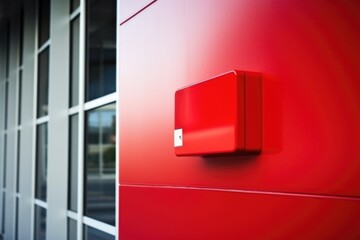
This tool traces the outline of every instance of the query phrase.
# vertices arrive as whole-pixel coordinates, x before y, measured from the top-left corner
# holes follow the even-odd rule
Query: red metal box
[[[177,156],[184,156],[199,155],[203,156],[253,152],[260,152],[261,146],[261,74],[257,73],[234,70],[180,90],[176,91],[175,96],[175,123],[174,140],[175,152]]]

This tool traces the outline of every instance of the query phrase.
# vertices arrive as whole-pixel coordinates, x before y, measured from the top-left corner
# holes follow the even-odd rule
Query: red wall
[[[135,5],[129,0],[121,0],[120,53],[120,186],[120,239],[238,239],[243,238],[292,239],[297,238],[360,239],[360,20],[360,2],[355,0],[337,1],[288,0],[258,1],[232,0],[160,0],[156,1],[138,0]],[[228,71],[233,69],[261,72],[263,77],[263,149],[260,155],[204,158],[200,157],[175,157],[173,145],[174,115],[174,93],[178,89]]]

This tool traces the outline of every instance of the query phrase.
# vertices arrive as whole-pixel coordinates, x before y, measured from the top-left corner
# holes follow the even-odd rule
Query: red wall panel
[[[360,144],[360,80],[360,68],[356,67],[360,50],[359,5],[322,3],[311,1],[220,1],[172,1],[156,2],[121,27],[120,52],[120,140],[121,154],[120,180],[127,183],[203,186],[341,195],[360,196],[360,177]],[[177,89],[206,79],[230,69],[244,69],[263,73],[263,151],[260,155],[216,158],[187,157],[181,158],[175,156],[173,146],[174,94]]]
[[[174,186],[313,194],[327,196],[360,197],[360,108],[360,69],[357,65],[360,54],[360,4],[356,1],[309,1],[299,0],[291,1],[279,0],[275,1],[199,0],[190,1],[174,0],[158,0],[121,26],[120,31],[119,87],[120,97],[120,185]],[[231,70],[232,68],[263,73],[263,138],[261,154],[235,157],[175,157],[173,144],[174,116],[174,94],[176,90]],[[137,218],[140,225],[148,224],[153,210],[163,212],[164,200],[154,187],[146,191],[134,190],[122,190],[121,219],[120,228],[125,239],[131,239],[132,221]],[[353,217],[346,218],[341,209],[347,209],[348,201],[336,200],[336,206],[328,221],[337,224],[337,215],[344,216],[339,224],[348,222],[351,227]],[[129,202],[137,199],[150,202],[143,205],[151,209],[136,210]],[[172,209],[167,218],[175,218],[176,214],[190,214],[194,209],[186,208],[182,210]],[[333,210],[332,200],[320,200],[321,211]],[[307,206],[307,200],[301,197],[298,212],[289,213],[288,217],[300,214]],[[276,197],[273,204],[273,198],[265,197],[270,205],[288,201],[289,197]],[[259,204],[248,204],[244,217],[251,217],[250,211],[256,212]],[[233,211],[240,214],[242,207],[233,202]],[[232,193],[229,198],[240,199],[244,194]],[[195,230],[189,225],[183,225],[187,227],[183,236]],[[252,201],[262,201],[263,195],[250,197]],[[289,234],[296,234],[303,225],[298,225],[293,232],[289,229]],[[159,224],[166,221],[154,215],[154,221]],[[206,215],[197,219],[205,226]],[[360,204],[356,201],[349,204],[356,207]],[[190,201],[196,192],[187,195]],[[226,225],[221,225],[219,231],[226,229]],[[276,224],[269,221],[270,226],[276,228]],[[216,223],[221,224],[222,219],[216,219]],[[141,228],[145,233],[150,229]],[[233,230],[234,236],[240,232]],[[211,199],[213,195],[204,194]]]
[[[233,240],[245,239],[360,239],[360,207],[359,200],[315,197],[303,196],[275,195],[255,193],[227,192],[206,190],[121,186],[120,191],[120,204],[121,208],[120,217],[120,239],[142,239],[157,240],[170,239],[174,240],[193,239],[199,240],[220,239]]]

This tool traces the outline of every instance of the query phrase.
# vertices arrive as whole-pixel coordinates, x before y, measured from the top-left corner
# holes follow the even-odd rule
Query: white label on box
[[[179,147],[183,146],[183,130],[181,129],[175,129],[174,132],[174,145],[175,147]]]

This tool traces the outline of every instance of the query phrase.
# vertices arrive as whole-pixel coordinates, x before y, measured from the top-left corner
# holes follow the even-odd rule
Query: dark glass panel
[[[116,136],[115,121],[116,119],[115,104],[111,104],[86,112],[85,147],[85,215],[103,222],[113,225],[115,225],[115,142]]]
[[[39,28],[38,37],[38,46],[40,47],[49,39],[50,35],[50,0],[39,0],[39,7],[38,24]]]
[[[71,23],[71,29],[70,56],[70,89],[70,107],[78,105],[79,91],[79,20],[80,22],[79,17],[76,17]]]
[[[87,240],[115,240],[115,237],[109,234],[96,229],[88,226],[84,225],[84,239]]]
[[[46,209],[43,208],[36,205],[35,206],[35,223],[34,236],[34,240],[45,240],[46,238]]]
[[[86,101],[92,100],[99,97],[106,95],[115,91],[116,89],[116,0],[89,0],[87,7],[87,63],[86,70],[87,68],[86,85]]]
[[[48,115],[48,99],[49,77],[49,48],[48,48],[41,52],[39,56],[38,67],[38,76],[37,97],[37,117],[41,117],[47,115]]]
[[[68,208],[73,211],[77,211],[78,181],[78,115],[75,115],[70,117],[70,131],[69,135],[70,137],[69,142],[70,146],[69,159],[69,191]]]
[[[38,125],[37,128],[37,133],[36,138],[37,136],[36,147],[36,171],[35,178],[36,176],[35,194],[35,198],[42,200],[46,202],[47,184],[47,123],[43,123],[45,124]]]
[[[77,222],[75,220],[68,218],[68,238],[66,239],[71,240],[77,240]]]

